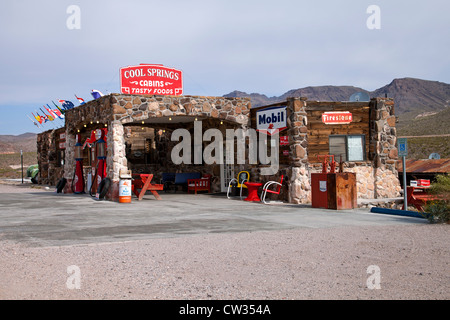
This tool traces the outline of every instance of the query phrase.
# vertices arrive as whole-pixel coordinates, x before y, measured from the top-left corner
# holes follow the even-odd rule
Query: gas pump
[[[320,161],[320,158],[323,158],[322,163],[322,173],[324,174],[331,173],[335,173],[336,169],[336,163],[334,157],[334,155],[317,155],[317,157]],[[330,164],[330,170],[328,173],[328,164]],[[329,158],[331,157],[331,162],[329,162]]]
[[[77,194],[84,193],[85,184],[83,172],[83,157],[82,152],[81,135],[77,133],[76,137],[75,152],[76,167],[74,173],[74,175],[72,181],[72,191]]]
[[[95,183],[97,188],[100,184],[102,180],[106,177],[106,139],[107,129],[106,128],[102,129],[98,129],[94,131],[95,137],[95,144],[92,149],[95,150],[96,155],[97,159],[97,165],[90,190],[90,195],[93,196],[92,189]]]
[[[96,152],[98,161],[97,166],[97,186],[101,184],[100,183],[106,176],[106,129],[98,129],[95,131],[96,141]]]

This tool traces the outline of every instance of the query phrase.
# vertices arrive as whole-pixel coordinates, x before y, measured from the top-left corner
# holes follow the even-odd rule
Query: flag
[[[84,99],[77,97],[76,93],[75,95],[76,99],[79,101],[80,105],[86,104],[85,103]]]
[[[44,123],[45,123],[50,120],[48,118],[44,113],[44,116],[41,116],[36,110],[36,113],[38,116],[43,122]]]
[[[35,122],[35,121],[31,119],[31,116],[30,118],[28,114],[27,116],[34,124],[35,125],[39,128],[41,127]]]
[[[47,120],[48,118],[49,121],[53,121],[55,119],[50,115],[48,115],[40,108]]]
[[[96,90],[92,90],[91,92],[91,96],[92,95],[94,99],[97,99],[103,96],[103,95],[100,91]]]
[[[57,118],[57,115],[52,111],[50,106],[47,104],[47,108],[45,105],[44,107],[51,116],[55,119]]]
[[[62,104],[63,108],[65,108],[67,110],[74,108],[74,104],[70,101],[68,100],[64,100],[61,99],[57,101]]]
[[[39,115],[37,116],[33,114],[35,113],[32,113],[33,117],[40,123],[38,124],[42,124],[43,121],[44,123],[44,119],[42,119]]]
[[[61,113],[62,114],[64,115],[65,111],[66,110],[62,110],[56,103],[52,101],[52,102],[57,108]]]
[[[61,113],[59,109],[53,109],[52,111],[58,118],[63,119],[66,117]]]

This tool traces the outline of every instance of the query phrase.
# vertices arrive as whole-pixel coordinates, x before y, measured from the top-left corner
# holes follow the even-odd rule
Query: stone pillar
[[[112,181],[120,181],[120,170],[128,170],[128,166],[125,147],[124,128],[120,121],[113,121],[108,131],[108,140],[107,161],[108,175]]]
[[[371,133],[370,148],[371,156],[373,160],[374,172],[375,188],[374,192],[375,198],[390,198],[400,196],[400,183],[398,179],[398,173],[396,167],[398,159],[398,153],[396,143],[397,141],[395,125],[396,121],[394,109],[394,102],[392,98],[373,98],[370,103],[371,112],[370,117],[371,121],[370,126]]]
[[[308,143],[307,134],[307,123],[306,102],[306,98],[288,98],[287,115],[287,131],[290,141],[290,158],[291,170],[289,188],[289,202],[298,204],[303,203],[307,203],[311,201],[310,174],[308,164],[308,156],[307,147]]]
[[[65,131],[66,139],[65,157],[64,168],[64,177],[67,181],[63,191],[66,193],[73,193],[71,186],[76,165],[75,157],[75,153],[76,135],[69,132],[66,127],[66,133]]]
[[[107,195],[110,199],[115,201],[118,200],[119,194],[119,188],[120,174],[121,170],[128,170],[128,166],[125,147],[124,128],[120,121],[113,121],[108,129],[107,140],[107,176],[112,180],[111,188]]]

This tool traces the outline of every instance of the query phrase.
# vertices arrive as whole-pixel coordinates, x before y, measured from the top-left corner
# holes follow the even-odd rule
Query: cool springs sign
[[[120,69],[120,77],[121,93],[126,94],[138,94],[161,95],[182,95],[183,91],[182,80],[182,71],[154,64],[141,64],[138,66],[129,66]]]

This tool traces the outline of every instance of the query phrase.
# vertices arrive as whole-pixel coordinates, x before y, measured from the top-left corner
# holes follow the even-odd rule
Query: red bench
[[[198,179],[188,179],[187,182],[188,193],[190,193],[190,191],[194,191],[196,195],[198,191],[206,191],[211,194],[211,175],[204,175],[202,178]]]
[[[416,207],[419,211],[424,212],[423,206],[428,202],[438,200],[442,199],[437,195],[430,194],[426,191],[428,191],[428,187],[412,186],[407,186],[407,201],[408,205],[412,205]],[[402,208],[404,211],[404,204]]]

